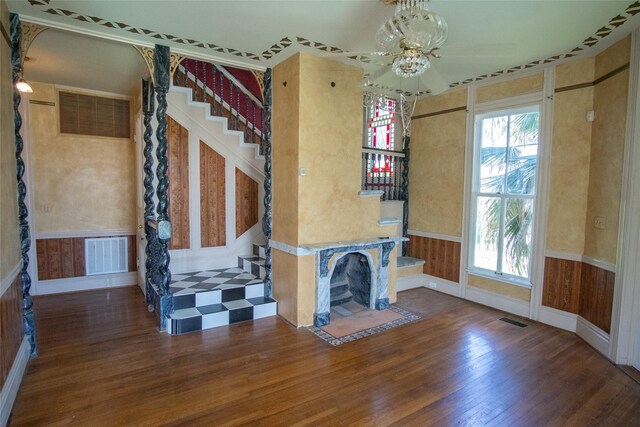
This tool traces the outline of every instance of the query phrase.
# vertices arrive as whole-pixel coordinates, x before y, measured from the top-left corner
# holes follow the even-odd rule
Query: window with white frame
[[[534,214],[535,210],[540,120],[540,104],[529,106],[476,114],[474,126],[474,153],[472,195],[472,229],[470,247],[470,270],[481,273],[492,274],[519,282],[530,283]]]

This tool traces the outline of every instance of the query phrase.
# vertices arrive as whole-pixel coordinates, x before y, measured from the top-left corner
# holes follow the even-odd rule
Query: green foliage
[[[524,154],[525,146],[537,143],[539,134],[539,112],[514,115],[510,116],[509,122],[498,122],[499,125],[509,126],[508,132],[510,136],[508,148],[500,147],[483,147],[481,151],[481,161],[483,166],[487,166],[495,169],[506,168],[506,173],[484,178],[482,184],[486,191],[499,193],[503,191],[513,195],[522,194],[534,194],[537,164],[537,154]],[[509,263],[518,275],[528,276],[532,224],[533,220],[533,204],[531,200],[522,198],[510,198],[505,209],[504,237],[505,241],[505,261]],[[492,197],[489,202],[484,219],[486,225],[484,241],[487,246],[496,244],[499,240],[502,198]]]

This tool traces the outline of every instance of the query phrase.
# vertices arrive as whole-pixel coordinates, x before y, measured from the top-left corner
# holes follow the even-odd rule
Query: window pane
[[[506,154],[508,127],[508,116],[501,116],[492,118],[483,119],[481,125],[482,134],[481,148],[480,187],[479,191],[485,193],[500,193],[504,192],[504,181],[506,166]]]
[[[509,165],[508,163],[507,183],[508,193],[513,194],[522,194],[533,195],[535,192],[535,187],[537,162],[539,129],[539,112],[519,114],[510,116]]]
[[[533,199],[526,199],[513,198],[507,200],[505,224],[504,232],[503,261],[503,273],[524,277],[529,277],[529,264],[532,236],[533,210]]]
[[[497,270],[498,248],[498,241],[501,205],[501,199],[494,197],[477,197],[476,229],[473,266],[486,269],[493,271]]]

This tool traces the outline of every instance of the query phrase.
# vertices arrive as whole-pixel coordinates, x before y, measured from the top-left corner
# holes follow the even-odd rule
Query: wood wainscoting
[[[258,183],[237,168],[235,170],[235,191],[236,213],[236,237],[239,237],[243,234],[258,222]]]
[[[69,238],[58,238],[36,239],[36,245],[38,280],[63,279],[61,278],[81,277],[86,275],[85,264],[85,241],[87,237],[73,237]],[[135,234],[128,236],[108,236],[111,237],[128,237],[128,271],[132,272],[137,270],[137,243]]]
[[[168,171],[169,183],[169,216],[172,228],[171,233],[171,239],[168,244],[169,249],[187,249],[190,247],[189,192],[189,131],[169,116],[167,114],[167,127],[168,153],[169,167]]]
[[[201,247],[213,247],[226,245],[226,179],[225,158],[218,153],[205,143],[200,140],[200,199],[201,243]]]
[[[460,242],[446,240],[420,236],[409,235],[408,256],[426,260],[423,269],[423,273],[436,277],[459,283],[461,246]]]
[[[20,269],[17,273],[11,284],[0,297],[0,341],[1,345],[0,356],[0,390],[2,389],[6,381],[23,338],[22,290]]]
[[[546,257],[542,303],[545,306],[576,314],[609,334],[610,330],[613,302],[613,292],[615,277],[615,273],[593,265],[580,261],[562,259],[550,257]]]

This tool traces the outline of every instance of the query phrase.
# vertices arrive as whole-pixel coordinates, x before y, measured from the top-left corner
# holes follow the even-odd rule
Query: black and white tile
[[[254,245],[253,254],[239,258],[239,267],[234,267],[173,275],[169,290],[173,296],[174,310],[166,331],[174,335],[221,326],[239,322],[277,315],[277,303],[274,299],[266,297],[264,293],[264,257],[264,246]]]

